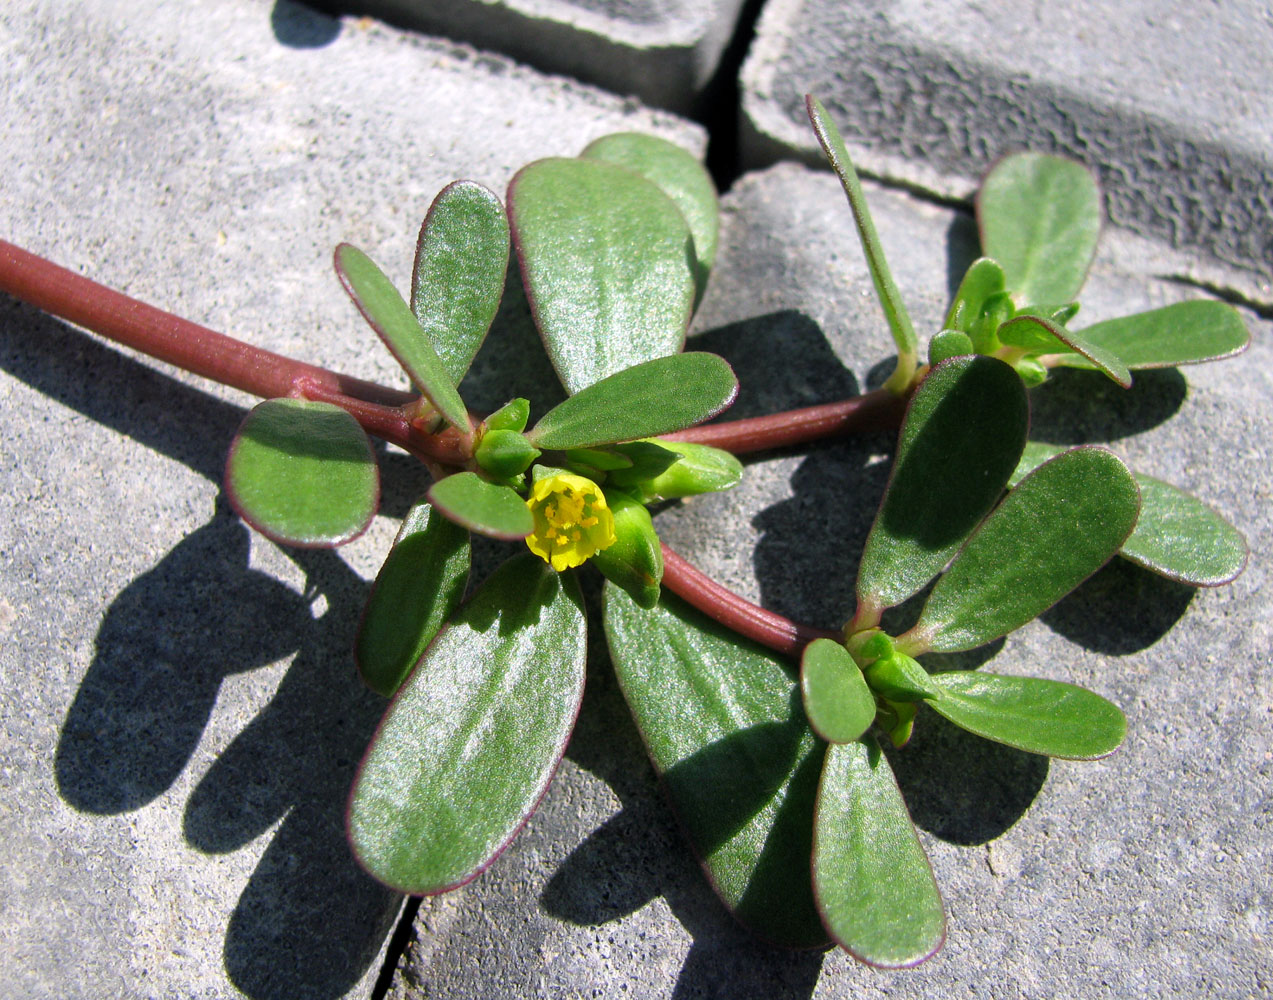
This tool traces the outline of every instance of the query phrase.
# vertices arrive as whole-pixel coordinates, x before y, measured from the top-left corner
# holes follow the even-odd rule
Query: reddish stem
[[[807,644],[817,638],[841,639],[840,633],[798,623],[746,600],[715,581],[687,561],[664,543],[662,547],[664,562],[663,585],[696,608],[740,635],[758,642],[780,653],[798,657]]]

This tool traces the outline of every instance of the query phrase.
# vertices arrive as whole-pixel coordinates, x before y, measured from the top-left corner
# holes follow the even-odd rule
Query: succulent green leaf
[[[931,371],[913,396],[901,432],[894,467],[878,514],[867,539],[859,569],[858,596],[860,605],[880,609],[898,604],[914,594],[938,574],[965,539],[997,501],[1025,443],[1028,415],[1025,391],[1018,376],[1003,362],[983,356],[964,356],[948,360]]]
[[[510,430],[520,432],[525,428],[529,415],[529,400],[520,397],[512,400],[486,418],[485,424],[488,430]]]
[[[805,648],[801,660],[801,691],[804,710],[814,731],[825,740],[836,743],[846,743],[859,739],[873,722],[876,711],[875,700],[853,658],[841,644],[829,639],[816,639]]]
[[[501,201],[495,193],[476,182],[459,180],[445,187],[432,202],[419,234],[412,278],[411,308],[432,343],[452,383],[459,385],[489,330],[503,294],[510,247],[509,224]]]
[[[957,290],[943,325],[944,329],[967,333],[971,331],[973,322],[980,316],[987,299],[991,296],[1005,291],[1005,278],[1003,270],[994,259],[982,257],[973,262],[965,273]]]
[[[471,531],[498,539],[511,540],[524,538],[533,531],[534,521],[524,499],[509,487],[484,480],[472,472],[461,472],[436,481],[428,490],[428,499],[444,516]]]
[[[581,152],[581,157],[609,162],[635,171],[659,187],[676,205],[684,217],[692,234],[698,296],[702,294],[716,253],[719,227],[719,209],[716,189],[706,169],[694,156],[680,146],[657,137],[639,133],[614,133],[594,141]]]
[[[897,647],[911,655],[928,650],[947,652],[970,649],[991,641],[1029,622],[1093,573],[1118,551],[1135,526],[1140,506],[1139,493],[1132,475],[1110,451],[1091,446],[1076,448],[1046,462],[1018,484],[969,539],[935,587],[914,629],[897,639]]]
[[[806,95],[806,108],[816,136],[847,196],[877,294],[898,350],[898,367],[893,376],[906,375],[889,387],[899,392],[908,384],[918,355],[918,342],[909,316],[888,266],[857,174],[839,131],[820,101],[811,95]]]
[[[629,169],[598,160],[557,158],[532,162],[515,176],[509,190],[509,215],[529,302],[552,363],[569,394],[633,365],[678,352],[683,344],[695,294],[693,236],[678,207],[659,187]]]
[[[1125,388],[1131,387],[1132,378],[1125,362],[1107,348],[1089,342],[1082,336],[1039,316],[1026,314],[1017,316],[999,327],[998,336],[1003,344],[1024,349],[1028,354],[1053,353],[1071,351],[1080,355],[1092,366]]]
[[[341,283],[363,316],[376,332],[417,387],[443,418],[460,430],[468,432],[471,428],[467,412],[454,382],[441,361],[430,337],[421,326],[415,315],[384,273],[364,252],[343,242],[335,249],[334,264]]]
[[[975,349],[972,341],[968,334],[958,330],[946,329],[941,331],[932,338],[929,345],[929,364],[933,367],[950,358],[973,353]]]
[[[1122,743],[1126,732],[1126,719],[1118,707],[1096,694],[1078,686],[1046,679],[999,675],[969,671],[953,671],[930,676],[939,696],[928,702],[929,707],[962,728],[990,740],[1032,753],[1065,759],[1090,760],[1109,755]]]
[[[858,742],[829,745],[819,789],[813,853],[813,879],[818,908],[834,941],[860,960],[882,968],[904,968],[923,962],[941,947],[945,934],[945,915],[935,879],[891,770],[876,740],[869,736]]]
[[[545,451],[586,448],[659,435],[692,426],[718,414],[733,402],[739,387],[731,367],[720,356],[702,352],[691,352],[650,360],[608,376],[574,394],[545,414],[528,435],[531,442]]]
[[[1004,270],[1006,286],[1019,306],[1073,301],[1086,278],[1099,235],[1102,215],[1100,191],[1092,174],[1081,163],[1054,156],[1035,153],[1021,153],[1002,158],[986,177],[977,196],[976,206],[983,253],[997,261]]]
[[[790,947],[818,947],[828,940],[814,908],[809,873],[814,798],[823,745],[809,728],[801,709],[799,689],[782,657],[743,640],[668,595],[654,609],[643,611],[617,587],[605,586],[605,628],[617,677],[655,768],[662,777],[673,806],[719,896],[742,923],[767,942]]]
[[[438,631],[461,603],[470,568],[469,532],[433,510],[427,502],[421,499],[407,513],[392,547],[377,576],[363,614],[355,645],[355,659],[360,676],[374,692],[392,697]]]
[[[230,446],[225,475],[226,491],[239,516],[267,537],[283,544],[304,547],[331,547],[349,542],[365,530],[379,506],[379,473],[369,440],[355,419],[343,409],[328,403],[289,398],[266,400],[252,409],[239,428]]]
[[[1249,345],[1250,335],[1238,311],[1226,303],[1209,300],[1193,300],[1094,324],[1079,331],[1088,344],[1117,355],[1132,370],[1192,364],[1229,357],[1239,353]],[[1095,364],[1083,355],[1065,354],[1055,362],[1068,367],[1091,368]]]
[[[1134,477],[1141,494],[1141,512],[1135,528],[1120,550],[1120,555],[1150,571],[1175,581],[1195,586],[1218,586],[1232,581],[1243,571],[1249,550],[1241,533],[1201,500],[1161,480],[1135,472]],[[1010,481],[1012,487],[1040,464],[1066,449],[1037,442],[1028,442],[1021,460]]]
[[[498,855],[534,810],[560,761],[582,699],[586,650],[584,613],[574,576],[558,574],[528,553],[502,565],[432,643],[395,698],[372,741],[355,782],[349,806],[348,829],[353,851],[366,870],[386,885],[407,893],[437,893],[469,881]]]

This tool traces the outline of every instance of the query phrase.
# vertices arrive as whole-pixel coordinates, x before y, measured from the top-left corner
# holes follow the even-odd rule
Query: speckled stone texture
[[[470,887],[424,902],[391,997],[641,997],[871,998],[1244,997],[1264,995],[1273,979],[1270,809],[1273,617],[1269,597],[1273,420],[1271,324],[1247,313],[1255,344],[1242,358],[1197,368],[1141,373],[1128,393],[1090,373],[1064,372],[1033,394],[1035,437],[1056,443],[1105,442],[1135,467],[1194,491],[1243,528],[1254,553],[1244,575],[1230,587],[1196,592],[1117,561],[1021,632],[957,662],[1081,683],[1116,701],[1130,718],[1128,741],[1116,755],[1100,762],[1051,762],[980,740],[923,711],[911,746],[890,756],[945,895],[950,925],[945,950],[917,971],[881,973],[856,964],[844,954],[775,952],[750,939],[721,908],[676,831],[601,650],[595,648],[581,724],[544,806],[505,856]],[[826,174],[787,164],[747,176],[725,197],[721,255],[689,343],[725,354],[742,378],[738,416],[827,401],[882,380],[892,351],[838,184]],[[799,619],[833,627],[851,612],[853,571],[883,487],[892,438],[880,434],[753,460],[736,491],[675,506],[658,517],[660,532],[684,555],[748,597]],[[967,215],[870,185],[867,192],[900,287],[921,332],[934,331],[962,269],[975,255],[975,233]],[[1089,322],[1198,294],[1154,277],[1158,251],[1133,237],[1108,236],[1082,301]]]
[[[370,994],[400,901],[359,872],[343,839],[343,807],[354,769],[384,704],[356,681],[350,650],[362,600],[403,512],[425,485],[420,468],[397,454],[385,455],[384,512],[365,537],[338,552],[286,552],[250,533],[229,511],[219,487],[226,448],[250,398],[152,365],[0,295],[0,995],[17,998],[330,998]],[[405,285],[419,223],[437,190],[460,175],[503,189],[515,168],[539,156],[573,154],[599,135],[626,128],[653,132],[702,150],[698,129],[576,83],[548,78],[456,44],[249,0],[14,3],[0,9],[0,236],[111,286],[256,344],[397,385],[402,376],[338,286],[329,257],[341,239],[359,244]]]
[[[464,40],[487,49],[506,53],[545,71],[566,74],[622,94],[635,95],[649,105],[687,113],[701,106],[699,100],[717,69],[723,51],[734,33],[744,0],[445,0],[320,0],[325,4],[346,10],[357,10],[428,32]]]
[[[993,159],[1018,149],[1063,153],[1083,160],[1099,171],[1115,224],[1198,254],[1188,269],[1209,282],[1233,287],[1267,305],[1273,301],[1273,144],[1268,127],[1273,118],[1273,15],[1263,0],[1241,0],[1218,7],[1179,0],[1095,1],[1026,5],[976,0],[769,0],[742,74],[744,142],[753,165],[782,157],[812,157],[816,148],[801,102],[805,92],[816,92],[841,126],[851,153],[867,171],[949,197],[966,198]]]

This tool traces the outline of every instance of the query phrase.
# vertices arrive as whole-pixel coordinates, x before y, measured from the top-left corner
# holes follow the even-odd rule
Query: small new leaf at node
[[[692,234],[698,296],[702,295],[716,252],[719,224],[719,210],[716,189],[706,169],[694,156],[681,147],[658,137],[639,133],[617,133],[605,136],[589,144],[580,155],[584,158],[606,161],[633,170],[656,185],[671,198],[684,217]]]
[[[443,478],[434,483],[428,491],[428,499],[444,516],[473,532],[504,540],[524,539],[534,528],[533,518],[523,499],[511,488],[484,480],[472,472],[463,472]]]
[[[1248,557],[1248,547],[1242,535],[1230,523],[1199,499],[1161,480],[1137,472],[1134,477],[1141,494],[1141,512],[1134,529],[1118,553],[1130,561],[1168,579],[1195,586],[1218,586],[1232,581],[1242,572]],[[1062,447],[1029,441],[1009,484],[1013,486],[1045,461],[1066,450]]]
[[[576,393],[545,414],[527,436],[534,445],[545,450],[591,448],[611,443],[655,436],[688,427],[713,417],[732,403],[739,387],[731,367],[715,354],[692,352],[652,360],[617,372]]]
[[[473,181],[456,181],[444,188],[434,200],[420,230],[412,276],[411,309],[428,335],[451,381],[458,386],[482,344],[496,314],[504,290],[510,246],[509,225],[498,195]]]
[[[1095,251],[1101,224],[1101,196],[1094,177],[1082,164],[1055,156],[1023,152],[1003,158],[986,177],[975,199],[983,253],[997,261],[1005,273],[1006,285],[1019,307],[1039,303],[1060,303],[1073,301],[1083,284]]]
[[[1089,760],[1109,755],[1122,743],[1126,732],[1126,719],[1118,707],[1096,694],[1078,686],[1046,679],[999,675],[968,671],[953,671],[930,676],[938,695],[927,704],[957,726],[988,739],[1031,753],[1066,759]]]
[[[1003,270],[995,260],[983,256],[972,263],[961,281],[943,324],[944,329],[969,333],[975,320],[981,316],[984,305],[990,297],[1005,291],[1005,278]]]
[[[818,794],[813,856],[813,880],[818,909],[834,941],[861,961],[883,968],[910,967],[923,961],[941,948],[945,933],[944,911],[935,879],[891,770],[877,742],[869,736],[860,741],[828,746]]]
[[[898,604],[924,587],[943,567],[1000,496],[1024,446],[1028,418],[1026,396],[1020,378],[1002,361],[982,356],[964,356],[948,360],[932,370],[913,396],[901,431],[894,468],[878,514],[867,540],[859,570],[858,603],[878,610]]]
[[[260,403],[249,412],[232,440],[225,471],[226,490],[233,507],[246,522],[274,541],[301,547],[331,547],[349,542],[363,532],[374,516],[379,503],[378,469],[368,438],[355,419],[342,409],[328,403],[281,397]]]
[[[650,611],[642,610],[616,586],[605,587],[605,626],[612,661],[625,698],[674,809],[717,893],[738,920],[764,940],[779,946],[809,948],[823,946],[828,939],[814,909],[809,874],[814,799],[823,746],[810,730],[801,707],[799,690],[785,658],[747,642],[668,595]]]
[[[913,656],[927,650],[950,652],[974,648],[1017,629],[1054,604],[1111,558],[1131,534],[1140,509],[1139,491],[1131,474],[1111,452],[1098,447],[1079,447],[1046,462],[1016,486],[968,540],[934,588],[914,629],[897,639],[897,647]]]
[[[414,313],[381,270],[365,253],[349,244],[340,244],[335,251],[335,267],[342,284],[366,320],[370,324],[423,395],[450,424],[464,432],[472,430],[467,412],[454,382],[441,361],[430,337],[421,326]]]
[[[805,648],[801,660],[801,690],[804,709],[815,732],[829,742],[844,743],[856,740],[868,729],[875,717],[876,705],[874,698],[853,658],[841,644],[829,639],[816,639]]]
[[[1042,316],[1023,314],[999,326],[998,337],[1003,344],[1022,348],[1030,354],[1053,353],[1072,351],[1084,358],[1090,366],[1100,371],[1124,388],[1130,388],[1132,380],[1128,367],[1114,352],[1102,346],[1088,342],[1083,336],[1074,333]]]
[[[362,867],[385,885],[407,893],[438,893],[470,880],[499,854],[535,808],[561,759],[582,698],[586,648],[583,606],[573,577],[557,574],[529,553],[503,564],[438,636],[399,691],[371,743],[354,785],[348,815],[349,840]]]
[[[1192,364],[1233,356],[1245,350],[1250,340],[1249,332],[1237,310],[1225,303],[1208,300],[1198,300],[1178,303],[1157,309],[1094,324],[1081,330],[1080,335],[1089,344],[1116,355],[1132,370]],[[1096,367],[1092,361],[1080,355],[1064,354],[1055,363],[1060,365],[1082,368]]]
[[[556,372],[569,393],[575,393],[597,381],[640,362],[677,353],[683,345],[695,294],[693,236],[679,208],[658,186],[628,168],[599,160],[558,158],[537,161],[521,169],[511,182],[508,198],[512,232],[532,313]]]
[[[379,694],[388,697],[394,694],[432,639],[462,601],[470,567],[469,532],[437,512],[422,499],[407,512],[391,550],[377,576],[363,614],[355,644],[355,662],[365,684]]]

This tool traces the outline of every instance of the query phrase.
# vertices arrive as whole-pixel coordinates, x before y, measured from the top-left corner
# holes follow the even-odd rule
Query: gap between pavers
[[[1172,271],[1188,279],[1227,287],[1266,306],[1273,303],[1273,147],[1268,128],[1273,118],[1273,21],[1263,1],[1243,0],[1214,9],[1181,0],[1117,3],[1095,0],[1023,8],[1007,2],[911,0],[768,0],[742,75],[743,154],[751,167],[795,156],[815,163],[819,157],[802,105],[803,93],[816,92],[844,131],[850,151],[863,169],[879,177],[949,198],[967,199],[983,171],[1003,153],[1024,149],[1075,156],[1099,171],[1113,223],[1190,253],[1172,262]]]
[[[1035,395],[1035,434],[1053,442],[1107,441],[1135,467],[1193,490],[1243,529],[1254,553],[1245,574],[1229,588],[1195,592],[1116,562],[1032,625],[993,647],[982,669],[1047,677],[1087,685],[1120,705],[1129,716],[1129,741],[1101,762],[1051,762],[977,739],[923,712],[912,745],[891,757],[946,900],[950,927],[944,951],[918,970],[886,973],[864,968],[843,955],[774,951],[749,938],[726,914],[692,859],[645,759],[603,651],[594,647],[580,725],[539,813],[483,877],[454,893],[424,901],[390,997],[630,997],[761,996],[778,1000],[958,1000],[975,994],[1009,998],[1256,995],[1273,974],[1266,934],[1273,898],[1260,874],[1273,863],[1265,803],[1273,764],[1265,741],[1273,684],[1273,607],[1268,588],[1273,532],[1268,499],[1273,491],[1273,353],[1268,322],[1249,317],[1256,343],[1242,359],[1177,371],[1141,373],[1129,393],[1091,373],[1062,373]],[[725,198],[721,251],[689,344],[724,354],[741,376],[738,416],[833,400],[884,378],[892,349],[839,186],[830,175],[789,164],[744,176]],[[744,482],[731,493],[697,498],[658,516],[659,533],[685,556],[745,596],[793,617],[833,628],[851,613],[854,568],[883,488],[892,436],[885,434],[748,461]],[[868,183],[869,197],[898,285],[924,338],[940,324],[955,281],[976,252],[968,216]],[[1153,276],[1157,249],[1115,232],[1105,238],[1082,302],[1089,322],[1198,294]],[[1111,408],[1101,420],[1083,407],[1092,400]]]
[[[0,554],[0,859],[0,931],[5,995],[35,998],[368,996],[400,900],[360,874],[343,840],[343,807],[355,766],[385,702],[360,688],[350,650],[361,601],[406,507],[426,485],[422,472],[399,456],[386,456],[384,513],[365,537],[338,552],[287,553],[247,531],[219,497],[225,449],[251,398],[141,361],[7,299],[0,303]],[[437,190],[460,176],[503,190],[515,168],[542,155],[571,155],[603,133],[636,128],[703,150],[698,127],[565,79],[550,78],[453,42],[414,37],[365,21],[336,22],[299,7],[281,11],[250,0],[24,3],[0,11],[1,236],[113,287],[258,345],[394,385],[403,377],[341,290],[330,267],[333,246],[344,239],[363,247],[405,287],[420,221]]]
[[[446,0],[320,0],[327,7],[362,12],[426,32],[463,40],[485,49],[505,53],[547,72],[566,74],[618,93],[636,96],[649,105],[688,114],[694,111],[735,29],[744,0]]]

